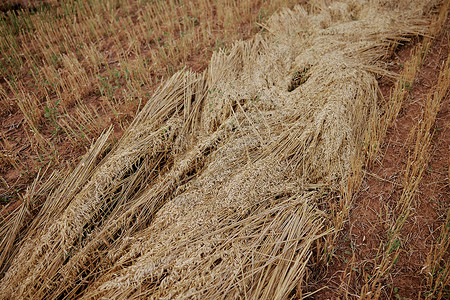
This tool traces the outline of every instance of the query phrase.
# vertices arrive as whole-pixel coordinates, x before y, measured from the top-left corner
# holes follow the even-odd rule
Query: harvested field
[[[140,111],[129,124],[119,117],[112,124],[121,124],[123,135],[105,122],[89,131],[100,135],[72,171],[65,173],[39,171],[12,213],[5,214],[0,230],[0,297],[5,299],[24,298],[41,299],[220,298],[283,299],[320,298],[442,298],[448,295],[449,275],[448,252],[449,230],[448,184],[450,170],[448,152],[448,87],[450,83],[448,49],[448,1],[368,1],[312,1],[287,8],[281,8],[260,25],[261,30],[248,39],[214,51],[205,70],[184,68],[155,86],[155,91],[142,108],[136,101],[132,109]],[[35,136],[40,136],[42,119],[54,120],[56,128],[67,128],[55,114],[60,110],[48,100],[44,116],[39,113],[39,101],[26,91],[25,83],[4,78],[0,94],[12,104],[12,96],[29,98],[17,105]],[[90,77],[109,63],[97,63],[88,73],[75,54],[66,53],[60,65],[74,69],[64,75],[79,86],[75,91],[55,80],[57,95],[63,100],[73,94],[74,98],[67,101],[67,110],[76,107],[89,93]],[[429,220],[418,220],[416,209],[431,204],[417,194],[433,185],[433,178],[425,176],[428,165],[441,167],[432,151],[447,155],[446,169],[437,172],[440,199]],[[410,105],[405,104],[422,67],[430,66],[427,56],[435,55],[435,73],[421,99]],[[121,105],[114,88],[110,89],[101,76],[98,82],[110,114],[118,113]],[[413,42],[417,44],[400,70],[393,67],[393,57],[402,51],[400,46]],[[417,236],[431,240],[424,245],[412,242],[411,232],[422,223],[435,228],[430,236],[420,231]],[[118,49],[110,58],[122,59],[126,52],[135,59],[145,58],[144,52],[131,47]],[[139,85],[127,80],[123,95],[153,84],[149,76]],[[409,282],[401,279],[409,274],[404,269],[425,271]],[[408,250],[418,251],[417,265],[412,266],[408,260]],[[375,185],[371,177],[390,182],[388,187],[365,188]],[[22,55],[6,42],[1,46],[18,59]],[[400,152],[404,162],[383,164]],[[36,149],[46,149],[46,138],[38,137]],[[443,142],[433,142],[437,126],[446,127],[438,136]],[[17,162],[4,154],[2,164],[12,166]],[[188,58],[173,45],[171,55]],[[447,48],[436,54],[436,39]],[[388,193],[392,190],[391,198],[376,197],[376,192]],[[183,4],[174,1],[174,12],[183,9]],[[39,92],[52,94],[52,88],[45,87]],[[40,70],[53,72],[48,64]],[[120,89],[123,80],[119,75],[117,83]],[[399,147],[391,150],[390,145],[397,142]],[[5,35],[2,41],[14,41]]]

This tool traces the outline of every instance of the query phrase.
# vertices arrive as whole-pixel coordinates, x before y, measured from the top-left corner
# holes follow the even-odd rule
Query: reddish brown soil
[[[449,55],[449,23],[447,19],[443,33],[434,41],[422,67],[418,71],[410,95],[404,103],[397,119],[394,124],[388,131],[381,153],[375,163],[367,171],[360,193],[354,201],[354,206],[350,212],[349,221],[343,230],[342,237],[337,246],[333,261],[316,287],[326,287],[322,291],[315,295],[314,299],[340,299],[345,295],[351,298],[357,298],[361,291],[365,276],[371,274],[379,247],[386,239],[389,226],[387,212],[393,211],[402,191],[403,171],[405,167],[409,148],[407,144],[408,135],[412,128],[418,121],[425,101],[432,87],[436,84],[440,68]],[[447,212],[450,196],[449,180],[450,136],[450,100],[447,93],[437,117],[431,149],[431,159],[420,185],[413,206],[413,211],[406,222],[401,233],[402,237],[401,255],[383,284],[381,299],[423,299],[425,279],[423,268],[432,243],[436,241]],[[401,68],[409,58],[412,45],[399,50],[393,61],[393,70]],[[380,85],[384,97],[388,97],[393,85],[381,78]]]

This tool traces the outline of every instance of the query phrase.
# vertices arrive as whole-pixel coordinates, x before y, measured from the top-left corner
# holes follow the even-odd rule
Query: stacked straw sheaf
[[[237,42],[230,50],[214,53],[209,69],[202,74],[180,71],[167,81],[155,94],[116,146],[103,159],[109,130],[100,138],[73,173],[49,196],[30,226],[19,235],[5,235],[2,241],[0,296],[4,299],[106,298],[234,298],[277,299],[306,296],[310,291],[307,284],[314,262],[313,253],[324,236],[336,233],[327,221],[327,200],[345,186],[353,160],[360,159],[364,144],[364,136],[378,117],[378,88],[374,73],[384,74],[382,62],[390,53],[392,46],[424,31],[427,8],[434,4],[424,1],[310,1],[308,8],[301,6],[275,14],[264,27],[266,31],[247,41]],[[4,239],[15,238],[13,243]]]

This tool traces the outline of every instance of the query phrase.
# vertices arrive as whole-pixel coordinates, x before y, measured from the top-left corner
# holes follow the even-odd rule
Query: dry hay
[[[427,13],[434,1],[353,1],[310,1],[308,11],[302,6],[276,13],[264,27],[265,31],[248,41],[237,42],[230,51],[215,52],[207,72],[196,74],[185,70],[177,73],[158,90],[117,145],[102,159],[109,131],[100,138],[73,173],[50,195],[29,227],[18,234],[17,224],[23,221],[25,206],[2,229],[2,233],[12,228],[13,234],[2,234],[2,275],[0,290],[1,298],[140,298],[275,298],[304,297],[311,266],[316,262],[313,257],[316,242],[335,231],[329,225],[325,200],[332,201],[346,183],[354,160],[358,159],[364,148],[364,136],[377,120],[379,95],[375,73],[389,75],[383,68],[383,60],[390,55],[393,46],[425,31]]]

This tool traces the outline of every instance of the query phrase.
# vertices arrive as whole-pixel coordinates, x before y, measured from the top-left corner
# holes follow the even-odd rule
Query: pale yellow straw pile
[[[434,2],[419,0],[344,0],[340,1],[316,1],[277,13],[263,26],[264,31],[248,41],[237,41],[230,50],[215,53],[207,71],[200,75],[186,70],[178,72],[158,90],[115,147],[102,159],[109,130],[103,134],[71,176],[50,196],[30,227],[21,235],[3,234],[1,263],[3,272],[0,287],[1,298],[53,299],[78,297],[93,299],[136,298],[143,297],[171,299],[198,298],[232,298],[277,299],[306,296],[311,291],[308,282],[321,255],[318,251],[326,236],[336,234],[329,222],[327,201],[338,201],[341,188],[346,185],[353,161],[360,158],[364,145],[364,136],[377,120],[380,102],[376,75],[390,76],[383,63],[397,43],[422,33],[426,29],[428,11]],[[20,223],[24,211],[13,220]]]

